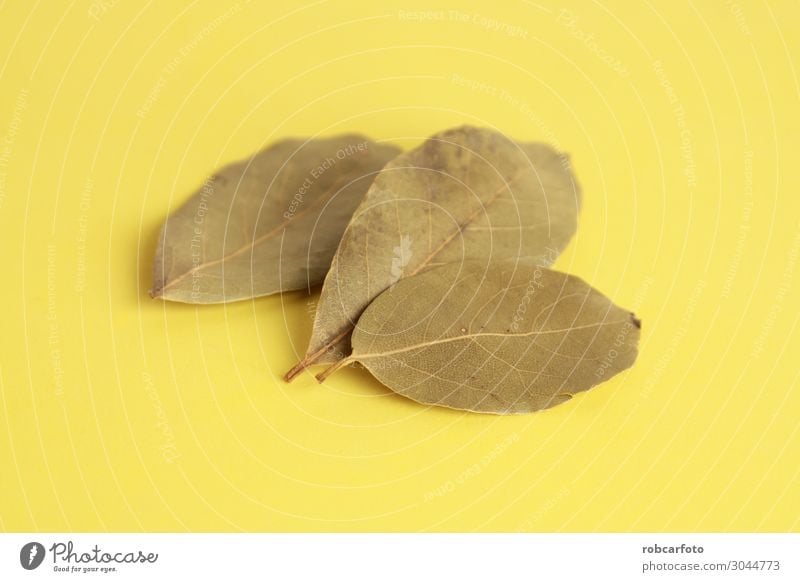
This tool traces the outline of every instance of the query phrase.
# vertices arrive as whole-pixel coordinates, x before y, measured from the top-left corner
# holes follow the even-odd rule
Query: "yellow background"
[[[245,530],[800,531],[800,462],[798,370],[800,133],[797,24],[800,10],[794,2],[526,2],[243,2],[16,1],[0,3],[0,229],[2,240],[0,370],[0,528],[7,530]],[[585,197],[578,235],[555,266],[586,279],[644,320],[640,359],[632,370],[554,410],[520,417],[494,417],[427,408],[393,395],[360,370],[342,370],[321,387],[307,374],[289,386],[278,378],[305,349],[314,305],[301,292],[213,308],[169,304],[146,297],[157,233],[162,220],[220,164],[244,157],[280,137],[326,135],[355,130],[409,148],[434,131],[465,123],[494,126],[518,139],[548,141],[571,154]],[[408,11],[439,11],[420,20]]]

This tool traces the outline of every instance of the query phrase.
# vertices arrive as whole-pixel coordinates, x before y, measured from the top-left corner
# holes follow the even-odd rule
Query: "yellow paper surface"
[[[798,39],[791,26],[800,16],[792,3],[464,2],[187,2],[147,3],[108,0],[35,3],[17,0],[0,5],[0,230],[2,237],[0,368],[0,530],[219,531],[800,531],[800,460],[798,372],[800,293]],[[578,234],[555,267],[580,276],[643,319],[641,354],[634,368],[563,406],[526,417],[494,417],[423,407],[389,392],[361,370],[342,370],[320,387],[308,373],[289,386],[279,378],[306,347],[316,298],[295,293],[225,306],[188,306],[151,300],[146,295],[159,224],[215,169],[282,137],[359,132],[409,148],[440,129],[465,123],[492,126],[519,140],[543,140],[569,152],[585,194]]]

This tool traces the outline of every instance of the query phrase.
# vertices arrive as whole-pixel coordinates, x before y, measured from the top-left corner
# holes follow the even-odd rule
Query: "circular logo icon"
[[[32,570],[41,565],[45,557],[45,549],[43,545],[37,542],[29,542],[23,546],[20,552],[20,562],[23,568],[27,570]]]

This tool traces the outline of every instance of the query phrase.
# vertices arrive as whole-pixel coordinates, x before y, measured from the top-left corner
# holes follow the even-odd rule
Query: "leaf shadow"
[[[472,414],[467,411],[421,403],[390,389],[374,376],[363,366],[356,361],[355,365],[348,366],[340,369],[322,384],[318,384],[313,378],[309,376],[314,385],[321,387],[325,386],[352,397],[368,399],[380,399],[386,402],[400,413],[414,414],[429,413],[442,414],[460,418]],[[325,368],[320,366],[313,371],[318,372]],[[335,383],[330,382],[335,379]]]
[[[158,301],[150,297],[149,292],[153,284],[153,279],[154,259],[158,245],[158,241],[161,229],[161,221],[147,228],[147,234],[142,237],[140,233],[140,244],[138,248],[137,266],[138,270],[138,293],[146,297],[147,300]],[[141,230],[145,230],[143,226]]]

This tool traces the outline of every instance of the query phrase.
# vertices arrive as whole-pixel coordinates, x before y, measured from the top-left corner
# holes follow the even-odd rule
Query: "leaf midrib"
[[[542,330],[535,330],[523,333],[479,332],[434,340],[418,343],[393,350],[375,353],[358,354],[354,353],[352,359],[357,360],[379,357],[384,357],[417,349],[481,337],[491,337],[514,338],[526,337],[559,333],[568,333],[572,331],[583,329],[588,329],[610,325],[623,324],[629,321],[629,319],[614,321],[606,321],[566,328]]]
[[[197,272],[232,259],[250,250],[272,238],[284,229],[290,224],[310,212],[324,202],[330,199],[340,183],[345,180],[340,179],[335,182],[324,195],[320,197],[306,207],[306,209],[295,214],[290,218],[285,220],[266,233],[252,240],[247,244],[217,259],[203,263],[191,268],[161,287],[160,292],[162,293],[170,289],[190,275]]]
[[[504,182],[502,186],[494,193],[490,197],[487,201],[481,204],[461,223],[459,223],[458,228],[454,229],[453,233],[449,236],[428,255],[424,261],[406,277],[412,276],[418,273],[428,265],[433,259],[437,255],[459,235],[464,232],[469,225],[479,216],[482,210],[485,210],[507,190],[511,192],[511,185],[520,179],[529,168],[526,167]]]
[[[477,207],[455,230],[426,257],[424,261],[408,274],[403,274],[399,279],[403,279],[417,274],[427,266],[437,254],[441,252],[457,235],[461,233],[477,218],[481,211],[486,209],[507,190],[511,192],[511,186],[523,176],[530,168],[526,166],[509,179],[504,181],[503,185],[484,202]],[[327,334],[328,339],[316,350],[310,354],[307,354],[303,361],[309,360],[313,361],[329,347],[342,339],[355,328],[355,324],[348,320],[348,323],[341,327],[336,334]],[[381,293],[389,287],[385,286],[380,292],[367,299],[367,304],[362,308],[361,312]]]

